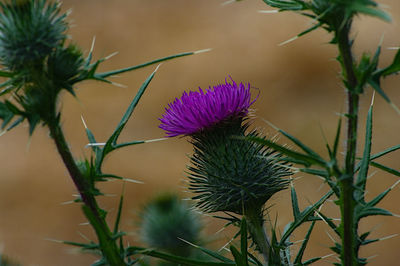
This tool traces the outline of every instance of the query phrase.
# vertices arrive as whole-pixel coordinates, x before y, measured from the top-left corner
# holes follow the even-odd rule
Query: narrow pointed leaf
[[[61,241],[65,244],[74,246],[84,248],[82,249],[88,250],[95,249],[99,249],[99,245],[95,243],[88,243],[90,244],[85,243],[81,243],[70,241]]]
[[[389,173],[400,177],[400,171],[398,171],[389,167],[388,167],[376,162],[370,162],[371,166],[373,166],[382,170]]]
[[[124,115],[116,128],[113,133],[107,141],[103,149],[103,157],[104,159],[105,155],[114,150],[114,145],[116,145],[116,142],[121,132],[125,126],[131,116],[139,101],[155,74],[157,69],[145,80],[145,81],[139,89],[136,95],[132,101]]]
[[[316,257],[311,259],[310,259],[302,263],[302,265],[309,265],[316,262],[317,261],[321,259],[321,257]]]
[[[87,135],[90,144],[91,143],[97,143],[96,139],[95,139],[94,135],[90,129],[85,126],[86,135]],[[100,157],[101,153],[101,148],[98,146],[92,145],[91,148],[95,154],[96,159]],[[97,168],[97,165],[96,166]]]
[[[223,256],[216,252],[205,248],[200,246],[194,246],[199,249],[204,253],[222,262],[228,263],[229,264],[233,263],[233,261]]]
[[[295,266],[296,265],[301,264],[302,258],[307,245],[310,238],[311,233],[315,225],[316,221],[313,221],[310,226],[305,237],[303,242],[300,248],[294,261]]]
[[[25,117],[21,117],[16,120],[8,127],[7,128],[6,130],[9,131],[21,123],[25,120]]]
[[[394,146],[389,148],[384,150],[384,151],[377,153],[373,155],[372,154],[370,160],[374,160],[385,155],[394,151],[396,151],[400,149],[400,145],[396,145]]]
[[[197,52],[193,51],[195,52],[189,52],[181,53],[154,60],[141,64],[121,69],[112,71],[95,74],[95,77],[98,78],[104,79],[108,77],[130,71],[145,67],[150,65],[159,63],[165,61],[170,60],[175,58],[187,56],[195,54]]]
[[[286,132],[280,129],[279,128],[279,132],[289,139],[290,140],[300,148],[308,154],[313,157],[318,158],[322,161],[324,160],[315,152],[310,148],[308,147],[299,140],[293,136]]]
[[[396,54],[394,59],[391,65],[381,70],[381,73],[378,74],[383,74],[381,75],[386,76],[400,72],[400,49],[399,49]]]
[[[128,146],[136,145],[138,144],[142,144],[146,142],[144,141],[133,141],[129,142],[126,142],[114,145],[113,148],[116,149],[122,148]]]
[[[292,208],[293,212],[294,220],[298,220],[300,215],[300,210],[299,208],[297,194],[293,185],[291,187],[291,196]]]
[[[371,148],[372,136],[372,119],[373,105],[371,105],[368,112],[367,119],[366,127],[365,142],[363,156],[361,163],[360,170],[357,177],[356,186],[360,189],[356,190],[356,194],[359,198],[363,197],[363,194],[365,191],[366,182],[367,178],[370,159]]]
[[[235,262],[237,266],[248,266],[247,259],[232,245],[230,246],[230,250],[234,258]]]
[[[319,176],[324,178],[328,178],[329,177],[329,173],[325,170],[314,169],[310,168],[300,168],[302,169],[298,169],[302,172],[307,173],[313,175]]]
[[[340,140],[341,126],[342,122],[341,124],[342,118],[340,117],[338,121],[338,124],[335,138],[334,143],[332,157],[331,159],[336,159],[338,149]]]
[[[325,166],[325,163],[322,159],[322,161],[318,158],[312,157],[314,156],[304,154],[294,151],[267,139],[260,138],[250,136],[252,137],[245,137],[250,140],[264,145],[274,149],[294,159],[301,161],[303,161],[305,166],[307,167],[316,164],[321,166]]]
[[[4,77],[8,78],[13,77],[14,73],[6,71],[4,71],[0,70],[0,77]]]
[[[305,6],[300,3],[295,1],[290,1],[272,0],[263,0],[266,4],[272,7],[280,9],[280,11],[296,11],[303,10]]]
[[[119,229],[119,226],[122,212],[123,202],[123,195],[122,193],[120,199],[119,203],[117,215],[116,220],[114,225],[114,229],[113,231],[114,235],[118,233]]]
[[[339,233],[338,228],[336,224],[331,221],[333,220],[329,218],[322,213],[318,211],[319,216],[322,217],[323,221],[327,223],[330,228],[340,237],[340,231]]]
[[[248,253],[248,257],[249,256],[251,260],[249,261],[258,266],[263,266],[263,264],[259,261],[261,260],[258,260],[255,256],[250,253]]]
[[[300,214],[299,219],[297,219],[293,221],[285,232],[280,241],[281,244],[284,244],[286,240],[287,240],[294,230],[310,218],[310,217],[314,212],[317,209],[333,194],[333,191],[331,190],[321,198],[315,203],[307,208]]]
[[[376,206],[392,189],[390,188],[388,188],[373,199],[367,203],[370,206]]]
[[[359,3],[355,1],[351,4],[351,8],[355,11],[359,13],[361,13],[372,16],[377,17],[387,22],[390,22],[391,20],[391,16],[382,10],[376,8],[370,7],[363,3]]]
[[[243,216],[241,223],[240,231],[241,233],[241,252],[246,259],[246,263],[247,261],[247,223],[245,218]]]
[[[372,79],[368,79],[368,84],[383,98],[384,98],[386,102],[390,104],[392,103],[390,99],[387,95],[383,90],[380,85],[380,83]]]
[[[359,220],[362,218],[369,216],[381,215],[384,216],[392,216],[394,215],[390,212],[384,209],[373,207],[364,207],[366,208],[362,208],[361,211],[357,212],[357,220]]]
[[[148,249],[136,247],[128,247],[127,250],[129,253],[127,254],[142,254],[161,259],[171,262],[175,263],[180,264],[195,266],[220,266],[237,265],[233,262],[215,262],[200,260],[192,259],[185,257],[178,256],[162,252],[157,251],[153,249]]]

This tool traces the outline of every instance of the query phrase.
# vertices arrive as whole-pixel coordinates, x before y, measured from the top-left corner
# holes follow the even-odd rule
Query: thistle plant
[[[373,99],[366,117],[365,139],[360,141],[358,132],[360,101],[370,87],[399,113],[399,110],[387,95],[381,85],[384,78],[400,73],[400,50],[396,54],[392,62],[383,68],[379,64],[381,49],[380,44],[374,54],[364,53],[358,58],[354,55],[353,45],[356,41],[352,33],[353,21],[360,15],[367,15],[390,22],[390,16],[373,0],[262,0],[268,5],[282,12],[291,11],[312,19],[314,25],[299,34],[296,38],[321,28],[331,34],[331,44],[337,47],[342,80],[345,88],[347,109],[338,119],[335,137],[332,144],[326,143],[327,155],[321,155],[290,134],[274,126],[276,130],[288,140],[292,146],[283,145],[264,136],[260,129],[252,129],[253,113],[252,106],[261,94],[247,83],[237,83],[230,77],[224,83],[195,91],[187,92],[169,104],[160,120],[160,127],[168,138],[185,136],[194,147],[187,170],[188,188],[197,208],[204,213],[210,214],[240,228],[229,248],[230,254],[210,250],[198,244],[200,227],[197,216],[173,197],[160,197],[146,207],[142,213],[141,236],[145,246],[130,246],[120,226],[124,195],[121,195],[115,220],[110,226],[106,211],[97,200],[104,195],[97,184],[111,179],[128,180],[116,174],[104,172],[103,163],[112,152],[121,148],[143,144],[155,140],[138,140],[119,142],[120,135],[155,75],[158,68],[149,75],[137,92],[110,137],[105,142],[99,143],[84,121],[91,154],[89,158],[77,159],[72,154],[60,123],[65,118],[60,103],[65,92],[74,95],[80,82],[91,80],[112,84],[112,76],[176,58],[196,54],[205,50],[177,54],[125,68],[100,73],[97,68],[109,57],[93,60],[93,46],[86,57],[78,45],[68,38],[67,13],[62,12],[58,1],[36,0],[11,0],[0,4],[0,75],[4,80],[0,85],[0,115],[3,134],[24,123],[28,123],[30,136],[40,125],[48,131],[79,194],[74,200],[79,205],[97,237],[96,241],[81,243],[66,241],[62,242],[96,254],[99,258],[93,265],[125,265],[144,264],[143,255],[151,256],[178,265],[306,265],[319,261],[323,257],[303,258],[316,223],[324,223],[339,238],[330,249],[338,255],[339,265],[364,265],[369,262],[359,254],[364,246],[381,240],[370,238],[370,231],[362,231],[359,226],[361,221],[370,216],[377,215],[393,216],[391,212],[377,206],[400,181],[369,200],[365,199],[370,166],[398,176],[400,172],[375,160],[400,149],[398,144],[375,154],[371,154],[372,138]],[[291,177],[298,172],[319,176],[329,187],[329,191],[304,209],[300,211],[295,183]],[[293,220],[281,231],[268,217],[269,200],[279,192],[290,188]],[[328,199],[332,199],[340,212],[340,221],[336,221],[320,210]],[[294,252],[294,232],[305,223],[308,229],[298,250]],[[189,256],[194,249],[205,256],[195,257]],[[356,150],[360,142],[364,143],[362,153]],[[346,135],[342,136],[342,120],[344,120]],[[340,144],[344,138],[345,147],[341,151]],[[183,234],[169,235],[172,230]],[[169,213],[174,213],[171,225]],[[5,257],[1,257],[1,263],[5,263]]]
[[[106,221],[107,211],[101,208],[96,197],[104,195],[97,187],[97,183],[106,181],[110,179],[124,179],[117,175],[104,173],[102,167],[105,157],[114,150],[131,145],[144,143],[147,141],[134,141],[123,143],[117,143],[118,138],[139,101],[155,74],[155,71],[147,78],[136,94],[123,117],[113,133],[103,146],[98,146],[93,134],[87,127],[86,131],[92,146],[93,153],[90,159],[77,160],[73,157],[61,126],[62,112],[59,103],[62,94],[65,90],[75,96],[76,85],[82,81],[94,80],[113,84],[108,78],[114,75],[130,71],[174,58],[191,55],[198,52],[190,52],[178,54],[158,59],[142,64],[126,68],[101,73],[96,69],[108,58],[103,58],[93,62],[93,47],[85,58],[79,47],[68,39],[67,34],[68,25],[67,14],[61,11],[61,5],[59,1],[35,0],[19,1],[13,0],[0,3],[0,60],[3,68],[0,72],[0,76],[6,79],[0,86],[3,89],[0,94],[9,96],[0,102],[0,117],[3,121],[1,127],[4,134],[25,121],[29,123],[29,132],[31,136],[39,124],[47,128],[77,190],[80,194],[75,200],[82,208],[83,212],[97,235],[97,242],[82,243],[64,242],[93,252],[101,257],[95,265],[131,265],[137,261],[132,257],[136,253],[126,246],[122,238],[125,234],[119,227],[123,197],[121,196],[117,217],[112,228]]]
[[[168,136],[187,135],[194,147],[194,153],[191,157],[191,164],[188,168],[189,189],[195,193],[194,199],[198,207],[205,212],[213,212],[222,211],[243,215],[248,223],[251,236],[258,249],[268,262],[270,249],[268,237],[263,227],[265,206],[268,199],[276,193],[286,188],[289,181],[287,177],[292,173],[281,159],[281,155],[274,150],[245,140],[246,137],[260,137],[260,133],[255,130],[248,132],[249,123],[248,119],[249,109],[256,99],[251,99],[250,84],[237,83],[232,80],[208,89],[183,93],[182,97],[169,105],[161,119],[160,127],[166,131]]]

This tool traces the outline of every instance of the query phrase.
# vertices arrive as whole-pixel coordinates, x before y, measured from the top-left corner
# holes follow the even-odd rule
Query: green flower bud
[[[149,247],[163,250],[176,255],[185,256],[191,255],[193,247],[181,240],[182,239],[192,243],[198,243],[202,225],[198,216],[190,207],[186,202],[181,201],[176,195],[170,194],[165,194],[157,197],[147,204],[143,209],[141,216],[140,232],[142,241],[146,243]]]
[[[256,131],[246,133],[248,126],[240,116],[219,123],[207,129],[192,135],[191,141],[194,146],[194,153],[191,158],[192,164],[189,168],[190,190],[197,194],[193,199],[197,200],[197,206],[207,212],[226,211],[243,215],[246,210],[261,210],[268,199],[277,192],[286,188],[289,181],[286,177],[291,175],[291,171],[281,162],[281,155],[275,151],[262,145],[245,140],[245,136],[260,136]]]
[[[73,94],[73,87],[74,80],[81,72],[83,68],[84,60],[81,50],[75,45],[71,44],[67,47],[59,47],[48,57],[47,64],[47,70],[49,79],[54,82],[55,87],[62,89],[66,89]]]
[[[65,40],[66,36],[64,32],[68,29],[65,20],[66,14],[60,14],[60,6],[56,1],[47,5],[45,0],[31,0],[20,3],[13,1],[9,4],[1,2],[0,6],[2,10],[0,14],[0,59],[3,65],[12,70],[22,70],[40,65],[47,56],[58,46]]]

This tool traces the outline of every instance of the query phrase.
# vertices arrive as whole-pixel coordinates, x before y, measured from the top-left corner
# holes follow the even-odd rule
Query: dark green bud
[[[192,142],[194,146],[194,153],[191,158],[192,164],[189,168],[190,189],[197,195],[192,198],[197,200],[197,206],[206,212],[226,211],[241,214],[248,209],[261,210],[266,201],[277,192],[286,188],[288,184],[287,176],[291,176],[291,172],[281,160],[281,155],[275,151],[258,144],[245,140],[245,136],[260,136],[256,131],[246,133],[249,124],[243,124],[242,118],[234,118],[192,135]]]
[[[8,4],[1,2],[0,5],[2,11],[0,15],[0,59],[3,65],[12,70],[22,70],[40,65],[47,56],[66,39],[65,31],[67,30],[67,24],[65,21],[66,14],[60,14],[60,6],[56,1],[46,5],[46,0],[30,0],[20,4],[16,1],[12,1]]]
[[[67,47],[60,47],[55,50],[48,58],[47,62],[47,66],[48,78],[54,82],[55,87],[60,88],[66,89],[73,94],[73,88],[74,80],[81,72],[83,68],[84,63],[84,59],[81,50],[75,45],[71,44]]]
[[[199,239],[199,235],[202,227],[199,216],[194,212],[186,202],[180,200],[176,195],[170,194],[165,194],[157,197],[147,204],[143,209],[141,216],[140,232],[142,241],[146,243],[149,247],[163,250],[176,255],[185,256],[190,256],[193,247],[181,240],[182,239],[192,243],[198,243]]]

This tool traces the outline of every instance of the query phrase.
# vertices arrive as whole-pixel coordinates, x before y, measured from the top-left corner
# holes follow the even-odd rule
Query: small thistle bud
[[[179,199],[176,195],[170,194],[164,194],[155,198],[144,207],[141,216],[141,220],[140,229],[142,241],[152,248],[157,248],[171,253],[176,255],[185,256],[191,255],[193,247],[181,240],[198,244],[202,225],[198,216],[193,210],[191,210],[189,205]]]
[[[66,37],[64,33],[68,27],[65,21],[66,14],[60,14],[60,5],[56,2],[46,4],[47,1],[43,0],[17,1],[14,0],[9,3],[0,2],[0,6],[2,10],[0,17],[0,59],[2,64],[11,70],[22,70],[28,67],[33,67],[41,63]]]
[[[194,153],[191,158],[192,165],[188,167],[190,183],[189,189],[196,194],[193,198],[197,201],[197,206],[207,212],[225,211],[243,214],[245,210],[252,209],[259,213],[266,201],[275,193],[286,188],[289,181],[285,178],[292,174],[281,160],[281,155],[275,151],[258,144],[243,139],[247,136],[260,136],[256,131],[246,133],[248,128],[247,117],[249,113],[249,107],[256,101],[251,99],[250,86],[242,83],[238,86],[232,79],[232,83],[226,82],[203,91],[184,93],[181,98],[170,104],[162,118],[160,127],[166,131],[168,136],[189,135],[194,146]]]
[[[49,56],[47,60],[47,70],[50,81],[51,80],[55,83],[55,87],[67,89],[69,92],[73,93],[73,87],[74,79],[81,73],[83,68],[84,60],[81,50],[76,46],[72,44],[66,47],[59,47],[51,54]]]

